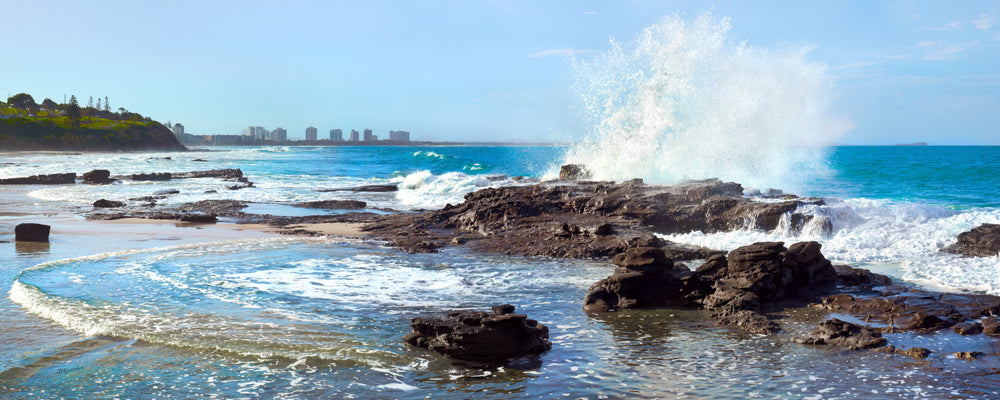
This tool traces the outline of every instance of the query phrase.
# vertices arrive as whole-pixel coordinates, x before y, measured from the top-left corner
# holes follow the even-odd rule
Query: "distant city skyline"
[[[26,92],[38,99],[111,99],[113,108],[123,107],[160,121],[183,121],[187,132],[233,134],[245,129],[249,120],[286,128],[290,139],[304,139],[305,127],[366,127],[383,134],[403,125],[414,133],[413,140],[517,140],[566,141],[583,139],[594,125],[579,94],[579,66],[634,38],[662,17],[677,14],[690,19],[707,12],[730,23],[727,42],[771,52],[800,51],[831,79],[832,110],[853,126],[837,142],[843,144],[889,144],[922,141],[932,144],[1000,144],[996,129],[1000,106],[1000,24],[1000,2],[994,1],[785,1],[749,2],[738,0],[702,1],[496,1],[382,2],[305,0],[289,3],[222,1],[202,2],[55,1],[5,3],[6,19],[0,26],[6,61],[0,64],[0,96]]]

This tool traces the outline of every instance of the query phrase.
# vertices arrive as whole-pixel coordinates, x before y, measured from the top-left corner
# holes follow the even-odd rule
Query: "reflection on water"
[[[31,256],[48,254],[50,251],[50,243],[46,242],[35,242],[15,241],[15,250],[19,256]]]

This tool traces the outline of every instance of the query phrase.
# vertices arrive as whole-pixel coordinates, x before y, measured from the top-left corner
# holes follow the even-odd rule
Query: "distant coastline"
[[[927,146],[929,145],[925,142],[914,142],[916,143],[897,144],[894,146]]]

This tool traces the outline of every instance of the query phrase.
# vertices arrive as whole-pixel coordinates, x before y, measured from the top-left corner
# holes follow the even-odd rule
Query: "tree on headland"
[[[101,110],[101,99],[99,98],[97,99],[96,108],[97,110]]]
[[[13,96],[8,99],[8,106],[19,109],[30,110],[34,109],[38,107],[31,95],[24,93],[20,93]]]
[[[94,101],[92,96],[90,96],[88,103],[88,108],[94,108]]]
[[[106,112],[110,112],[110,108],[108,98],[109,97],[105,96],[104,101],[104,111]]]
[[[49,98],[45,98],[41,104],[41,107],[47,110],[52,111],[57,110],[58,106],[59,105]]]
[[[74,94],[70,99],[69,103],[66,109],[66,114],[70,119],[74,126],[78,126],[80,121],[81,114],[81,110]]]

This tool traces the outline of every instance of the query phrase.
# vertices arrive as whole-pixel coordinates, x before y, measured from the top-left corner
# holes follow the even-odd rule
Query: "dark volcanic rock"
[[[296,207],[321,209],[344,210],[363,209],[367,207],[367,203],[363,201],[351,200],[326,200],[320,201],[306,202],[295,204]]]
[[[453,311],[444,318],[414,318],[411,324],[413,332],[403,337],[404,341],[414,346],[427,348],[457,360],[470,363],[491,365],[500,364],[513,357],[540,353],[551,349],[551,344],[548,340],[548,328],[522,314],[514,314],[514,307],[510,305],[493,306],[492,313],[468,311]]]
[[[449,243],[455,231],[479,235],[468,244],[480,251],[518,255],[581,258],[606,258],[634,247],[661,247],[668,244],[652,235],[702,231],[708,233],[746,228],[773,230],[787,213],[795,214],[800,205],[817,204],[818,200],[806,201],[794,198],[779,202],[760,202],[742,196],[742,185],[715,180],[693,181],[671,186],[644,185],[640,179],[617,184],[606,182],[554,182],[531,185],[487,188],[467,194],[464,203],[420,214],[393,215],[382,217],[364,228],[372,235],[386,239],[390,244],[409,249],[412,243],[427,241]],[[424,238],[417,238],[415,232],[428,232]]]
[[[159,190],[153,193],[154,196],[164,196],[174,194],[179,194],[180,192],[179,190],[175,189],[162,189],[164,190]]]
[[[829,261],[821,255],[819,242],[798,242],[787,249],[779,242],[762,242],[738,248],[727,255],[714,255],[693,272],[686,267],[675,268],[673,263],[662,250],[655,248],[633,248],[615,256],[613,261],[618,267],[611,276],[592,285],[584,301],[586,311],[609,311],[621,308],[676,306],[703,307],[722,325],[734,326],[754,333],[769,333],[781,330],[779,326],[762,314],[762,306],[795,299],[807,300],[832,290],[836,281],[836,272]]]
[[[93,207],[98,208],[115,208],[124,207],[126,204],[123,202],[104,199],[99,199],[93,203]]]
[[[799,339],[798,341],[805,344],[828,345],[851,350],[867,349],[885,346],[888,342],[881,334],[871,329],[834,318],[818,324],[818,330],[812,333],[810,337]]]
[[[27,177],[12,178],[0,179],[0,184],[24,185],[43,184],[48,185],[53,184],[75,184],[76,177],[76,173],[64,173],[60,174],[38,175]]]
[[[913,289],[893,294],[884,294],[880,296],[856,297],[849,294],[838,294],[825,298],[822,303],[815,306],[835,312],[853,315],[866,321],[888,325],[892,330],[924,332],[931,332],[964,323],[968,324],[957,327],[956,331],[971,334],[978,328],[968,325],[985,316],[1000,315],[1000,297],[982,294],[940,293],[911,290]],[[990,318],[983,318],[981,325],[984,333],[989,333]]]
[[[1000,224],[983,224],[978,227],[958,235],[958,239],[956,243],[941,250],[944,252],[959,254],[964,256],[979,257],[996,257],[1000,251]]]
[[[173,178],[171,173],[142,173],[140,174],[134,174],[130,175],[130,179],[134,181],[169,181]]]
[[[394,192],[399,190],[398,185],[396,184],[385,184],[383,185],[365,185],[357,187],[343,188],[328,189],[324,189],[316,190],[319,192],[334,192],[343,191],[366,192]]]
[[[591,172],[587,170],[584,166],[576,164],[569,164],[561,166],[559,176],[559,180],[577,180],[588,179],[592,176]]]
[[[111,175],[109,170],[92,170],[82,175],[83,183],[94,184],[109,184],[114,181],[110,178]]]
[[[613,257],[613,263],[618,266],[611,276],[594,284],[589,290],[584,301],[584,309],[588,311],[609,311],[621,308],[636,308],[664,306],[673,303],[683,304],[680,280],[674,276],[674,264],[659,248],[642,247],[630,249]]]
[[[48,225],[33,223],[24,223],[16,225],[15,229],[15,241],[36,242],[42,242],[46,243],[49,242],[50,226]]]

